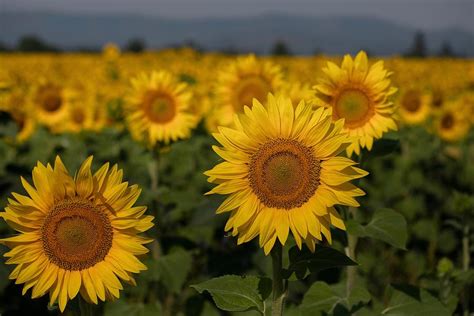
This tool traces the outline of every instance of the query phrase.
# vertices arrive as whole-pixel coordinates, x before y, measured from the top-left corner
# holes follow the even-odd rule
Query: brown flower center
[[[58,111],[62,104],[61,90],[57,87],[48,85],[41,88],[38,93],[38,102],[44,111],[53,112]]]
[[[250,163],[249,174],[250,186],[261,202],[268,207],[273,207],[283,209],[290,209],[298,207],[307,202],[313,195],[319,185],[320,167],[320,163],[314,156],[312,150],[295,140],[281,139],[274,139],[262,145],[257,152],[253,155]]]
[[[444,129],[451,129],[454,125],[455,121],[453,115],[450,113],[448,113],[444,115],[441,120],[441,127]]]
[[[410,90],[404,94],[401,104],[403,108],[409,112],[416,112],[420,109],[421,105],[421,99],[420,94],[416,91],[414,90]]]
[[[166,123],[170,121],[175,117],[176,113],[176,105],[174,101],[171,96],[165,93],[158,91],[149,91],[145,96],[143,102],[143,108],[148,118],[153,122],[161,124]]]
[[[374,114],[374,109],[372,105],[368,96],[362,91],[358,89],[348,89],[343,91],[336,97],[334,109],[336,118],[344,118],[346,127],[353,128],[363,126],[366,122],[370,120]]]
[[[72,114],[72,118],[75,123],[81,125],[79,124],[83,124],[86,118],[86,116],[83,109],[79,108],[77,108],[73,110]]]
[[[434,108],[441,108],[442,105],[444,100],[442,92],[438,90],[436,90],[433,92],[432,99],[432,104]]]
[[[60,202],[56,204],[46,218],[42,228],[42,237],[43,247],[50,261],[62,268],[68,270],[82,270],[92,266],[104,259],[112,245],[113,231],[109,220],[106,214],[87,200],[72,198]]]
[[[254,98],[260,101],[266,100],[268,92],[272,92],[272,88],[269,82],[264,78],[260,76],[256,75],[251,75],[240,79],[239,83],[236,88],[236,99],[234,105],[234,109],[241,112],[245,105],[252,107],[252,103]]]

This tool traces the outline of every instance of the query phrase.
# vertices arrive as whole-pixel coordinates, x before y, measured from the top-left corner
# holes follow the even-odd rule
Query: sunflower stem
[[[272,316],[283,316],[283,308],[284,304],[285,296],[284,284],[282,274],[282,245],[277,241],[274,246],[271,252],[272,262],[273,276],[272,291],[273,295],[272,306]]]
[[[356,282],[357,273],[356,266],[347,266],[346,292],[347,296],[349,296]],[[355,235],[347,234],[347,241],[348,243],[346,248],[345,246],[345,253],[350,259],[354,261],[356,260],[355,251],[357,245],[358,239]],[[356,209],[349,206],[347,217],[355,217]]]
[[[356,282],[356,278],[357,274],[356,266],[348,266],[347,269],[346,291],[346,292],[349,296]],[[345,249],[345,253],[351,260],[355,261],[355,250],[358,240],[358,238],[352,235],[348,234],[348,245]]]
[[[78,296],[79,300],[79,305],[80,315],[83,316],[92,316],[95,314],[94,311],[92,304],[87,303],[80,295]]]

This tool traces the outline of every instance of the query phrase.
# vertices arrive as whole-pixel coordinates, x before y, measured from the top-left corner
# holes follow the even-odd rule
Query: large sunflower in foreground
[[[252,108],[245,107],[245,112],[235,117],[235,129],[222,127],[213,135],[223,147],[213,146],[214,151],[225,160],[205,173],[209,178],[208,182],[219,184],[207,194],[215,193],[229,195],[217,210],[217,213],[232,212],[224,230],[238,237],[239,244],[249,241],[258,235],[260,244],[267,255],[278,240],[285,245],[290,229],[300,249],[303,241],[314,252],[316,242],[322,240],[324,235],[331,242],[330,225],[345,230],[344,223],[334,207],[337,204],[360,206],[354,197],[364,195],[363,191],[348,182],[364,176],[368,173],[358,168],[352,160],[337,155],[353,141],[343,130],[343,120],[333,122],[330,109],[320,108],[314,111],[311,106],[302,102],[295,109],[290,100],[282,97],[276,99],[269,94],[267,105],[263,106],[259,101],[254,100]]]
[[[198,122],[198,117],[190,112],[190,104],[192,95],[185,83],[180,83],[169,73],[165,71],[153,72],[150,75],[142,74],[131,80],[133,91],[127,101],[127,118],[130,131],[133,136],[140,141],[145,139],[152,147],[158,142],[167,143],[189,137],[192,128],[194,128]]]
[[[345,119],[344,128],[351,136],[356,136],[353,143],[346,149],[349,156],[354,152],[358,155],[362,147],[371,150],[374,140],[382,137],[383,133],[392,130],[397,130],[396,118],[395,114],[396,108],[389,98],[398,90],[391,86],[389,77],[392,73],[384,69],[384,61],[378,61],[369,68],[366,52],[360,51],[354,61],[348,54],[344,57],[341,68],[330,61],[322,71],[326,74],[314,88],[316,92],[316,98],[315,103],[320,106],[332,107],[333,120]]]
[[[147,269],[136,257],[149,252],[143,245],[151,241],[138,235],[153,226],[153,216],[145,215],[146,207],[133,206],[141,192],[138,186],[122,182],[123,173],[116,165],[110,168],[108,162],[95,173],[91,173],[92,156],[88,158],[82,165],[74,178],[72,178],[58,156],[54,166],[38,164],[33,170],[33,186],[22,178],[22,183],[29,196],[14,193],[8,205],[0,216],[20,234],[0,241],[12,249],[4,255],[9,258],[5,263],[17,265],[10,275],[10,279],[16,279],[16,284],[24,284],[23,295],[32,288],[32,298],[40,297],[49,292],[51,305],[58,301],[60,310],[64,311],[67,301],[73,299],[79,293],[88,302],[98,303],[98,299],[102,300],[118,298],[122,286],[120,279],[134,284],[133,274]]]
[[[283,85],[282,72],[279,66],[269,61],[259,60],[253,55],[239,57],[227,66],[220,70],[217,79],[215,91],[216,99],[216,117],[220,119],[220,124],[224,126],[231,126],[234,113],[239,113],[243,111],[244,106],[252,107],[252,101],[254,98],[262,102],[266,99],[268,93],[274,93]]]

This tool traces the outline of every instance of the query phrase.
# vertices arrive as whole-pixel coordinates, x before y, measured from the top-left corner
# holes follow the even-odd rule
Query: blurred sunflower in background
[[[274,93],[283,85],[283,75],[280,67],[272,62],[258,59],[253,55],[239,57],[227,66],[222,68],[217,75],[217,81],[215,85],[216,109],[213,113],[219,121],[219,125],[228,126],[232,124],[233,114],[242,112],[245,105],[252,107],[252,101],[254,98],[261,101],[265,100],[268,93]]]
[[[69,109],[68,121],[65,128],[67,131],[78,132],[85,130],[90,130],[94,129],[99,130],[101,126],[96,126],[94,119],[95,108],[91,105],[82,103],[78,104],[71,105]]]
[[[446,96],[442,89],[438,87],[436,87],[431,90],[430,105],[433,112],[436,112],[442,109]]]
[[[144,140],[153,147],[158,141],[167,144],[172,141],[189,137],[192,129],[197,125],[199,118],[191,112],[190,107],[192,95],[188,87],[185,83],[179,82],[173,77],[171,73],[164,71],[152,72],[150,75],[142,74],[132,79],[132,91],[128,97],[126,107],[128,127],[135,138],[140,141]]]
[[[461,95],[460,98],[461,108],[465,109],[465,110],[468,114],[469,122],[470,120],[471,125],[474,125],[474,91],[472,92],[468,92]]]
[[[26,102],[27,98],[24,92],[20,90],[14,90],[7,95],[3,104],[3,110],[10,113],[17,125],[18,131],[16,138],[20,143],[26,140],[33,134],[36,129],[36,123],[35,112],[32,107],[30,103]]]
[[[69,88],[63,87],[58,84],[46,81],[41,81],[40,83],[34,86],[29,98],[29,102],[31,102],[32,110],[35,111],[35,116],[39,124],[43,125],[54,131],[59,131],[64,128],[64,123],[68,120],[70,104],[74,102],[75,94],[73,90]]]
[[[402,121],[407,124],[421,124],[430,116],[431,112],[431,96],[427,93],[423,92],[419,89],[415,88],[409,88],[402,93],[398,100],[399,110],[398,112],[401,117]]]
[[[117,44],[109,42],[104,45],[102,49],[102,54],[106,61],[112,62],[117,60],[120,56],[121,53],[120,48]]]
[[[22,183],[28,195],[13,193],[8,205],[0,215],[19,234],[13,237],[1,239],[0,242],[12,249],[3,255],[9,259],[5,263],[17,265],[10,275],[10,279],[15,279],[17,284],[24,284],[23,295],[32,288],[32,299],[49,293],[51,306],[58,300],[60,312],[64,311],[68,300],[72,300],[79,293],[87,302],[97,304],[99,300],[112,300],[119,297],[119,291],[123,289],[120,279],[135,284],[133,274],[147,269],[136,257],[149,251],[144,245],[152,240],[137,235],[152,227],[153,216],[145,215],[146,207],[133,206],[142,191],[135,185],[129,186],[127,182],[123,182],[123,173],[116,165],[110,168],[108,162],[95,173],[91,173],[92,156],[85,160],[74,178],[70,176],[60,158],[57,156],[54,166],[38,163],[32,172],[33,186],[22,178]]]
[[[219,184],[207,194],[220,194],[229,195],[217,210],[217,213],[232,212],[224,229],[238,237],[239,244],[249,241],[259,235],[259,243],[267,255],[271,251],[277,239],[284,245],[291,230],[299,249],[304,241],[311,251],[315,251],[315,243],[323,240],[323,235],[331,243],[330,225],[345,230],[343,221],[334,207],[337,204],[360,206],[354,197],[365,195],[363,191],[348,182],[365,176],[366,172],[354,166],[356,162],[337,155],[354,141],[343,130],[343,120],[333,121],[330,109],[320,108],[314,111],[311,105],[301,102],[295,109],[289,99],[281,97],[277,98],[270,94],[265,106],[255,99],[252,108],[245,107],[244,113],[235,116],[235,129],[222,127],[213,135],[222,147],[214,146],[214,150],[224,161],[205,173],[209,182]]]
[[[396,121],[396,108],[389,98],[398,90],[392,86],[389,78],[392,73],[384,69],[384,61],[378,61],[369,68],[367,54],[361,50],[353,60],[350,55],[345,55],[341,67],[331,62],[327,62],[327,67],[323,69],[325,76],[320,79],[319,83],[313,87],[316,93],[315,105],[332,108],[332,114],[334,121],[344,118],[344,128],[351,136],[355,136],[353,142],[346,150],[349,157],[354,152],[359,155],[362,147],[371,150],[374,140],[382,137],[385,132],[398,129]]]
[[[304,84],[300,82],[296,81],[285,81],[277,94],[278,95],[289,97],[295,107],[299,104],[300,101],[305,101],[306,103],[310,103],[314,97],[314,93],[309,84]]]
[[[454,142],[463,139],[467,134],[469,132],[470,126],[469,116],[466,116],[466,110],[460,100],[455,100],[446,103],[446,104],[439,112],[434,118],[433,122],[435,131],[440,138],[446,141]]]

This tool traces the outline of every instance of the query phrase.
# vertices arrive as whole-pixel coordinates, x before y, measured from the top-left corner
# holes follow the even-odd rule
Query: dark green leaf
[[[180,249],[172,253],[161,257],[157,260],[150,259],[146,263],[149,269],[143,273],[145,278],[151,281],[160,281],[170,292],[179,293],[182,289],[183,285],[192,266],[192,255],[188,252]]]
[[[430,316],[435,315],[437,316],[452,315],[448,310],[440,301],[427,291],[410,285],[392,285],[393,293],[389,305],[381,314],[386,315],[423,316],[423,315]]]
[[[339,284],[330,286],[324,282],[317,281],[313,284],[304,296],[302,304],[299,307],[300,311],[303,316],[317,315],[322,312],[329,313],[334,312],[334,314],[345,314],[349,315],[363,306],[368,303],[371,299],[370,293],[365,289],[361,287],[354,287],[349,296],[346,295],[346,291],[345,284]]]
[[[289,256],[290,263],[289,268],[285,270],[284,277],[289,279],[294,272],[299,279],[304,278],[308,272],[314,273],[331,268],[344,266],[357,265],[356,263],[342,253],[331,247],[317,246],[315,252],[311,253],[306,247],[301,250],[295,246],[290,249]]]
[[[265,309],[264,300],[269,295],[271,287],[271,281],[267,278],[263,278],[252,276],[243,277],[232,275],[228,275],[209,280],[196,285],[192,285],[193,288],[200,293],[207,291],[210,293],[215,303],[220,309],[228,311],[244,311],[250,309],[255,309],[263,313]]]
[[[349,220],[346,224],[348,233],[360,237],[369,237],[383,241],[393,246],[404,250],[408,236],[407,231],[407,224],[405,218],[399,213],[390,209],[382,209],[377,211],[376,211],[371,221],[366,225],[362,225],[353,220]]]
[[[123,315],[132,316],[154,316],[162,314],[162,309],[160,305],[156,303],[150,304],[137,303],[127,302],[123,300],[117,300],[119,301],[107,303],[105,307],[104,315],[107,316]]]

